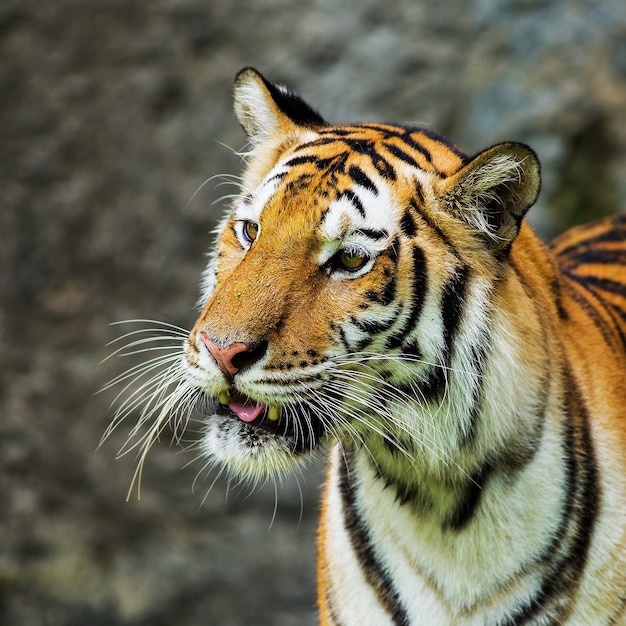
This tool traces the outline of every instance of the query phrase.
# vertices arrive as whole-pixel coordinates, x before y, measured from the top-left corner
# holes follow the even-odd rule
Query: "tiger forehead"
[[[408,170],[414,173],[420,171],[442,177],[455,173],[467,160],[466,155],[446,138],[426,129],[384,124],[354,124],[356,125],[333,126],[307,132],[300,143],[286,145],[262,184],[266,187],[289,177],[288,192],[295,194],[307,189],[312,180],[324,181],[331,186],[356,184],[374,192],[378,190],[374,179],[380,178],[391,185],[403,178],[402,173]]]
[[[322,128],[308,134],[298,143],[284,148],[272,168],[244,201],[238,212],[240,217],[252,219],[284,233],[301,228],[306,222],[310,233],[315,226],[324,240],[343,239],[352,231],[360,229],[376,233],[379,240],[395,231],[401,207],[413,201],[413,182],[416,178],[445,177],[458,170],[464,162],[464,154],[440,135],[420,129],[389,125],[360,124]]]
[[[297,164],[309,162],[313,163],[321,169],[328,167],[339,170],[349,161],[359,160],[364,169],[375,171],[386,179],[395,180],[398,174],[397,169],[408,166],[441,176],[448,176],[456,172],[467,161],[467,156],[455,145],[446,138],[432,131],[422,128],[388,124],[362,124],[333,126],[318,130],[315,137],[291,148],[292,163]]]
[[[261,196],[271,193],[264,199],[259,198],[260,223],[280,225],[280,230],[286,232],[295,229],[302,231],[302,226],[306,224],[308,232],[315,230],[323,241],[342,240],[356,231],[376,234],[376,239],[385,240],[393,230],[400,206],[405,204],[404,193],[398,194],[398,190],[379,174],[367,169],[362,161],[362,155],[340,154],[321,167],[307,156],[302,161],[300,156],[289,158],[275,168],[259,191]]]

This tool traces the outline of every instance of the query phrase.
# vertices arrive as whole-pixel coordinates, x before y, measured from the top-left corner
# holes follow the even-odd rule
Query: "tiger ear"
[[[480,153],[474,157],[455,174],[443,180],[442,199],[447,211],[478,229],[485,237],[489,247],[496,253],[506,253],[519,232],[522,219],[528,210],[536,201],[540,187],[540,165],[537,157],[533,150],[524,144],[508,142],[496,145]]]
[[[297,94],[289,91],[286,87],[272,83],[264,78],[258,71],[252,68],[244,68],[236,76],[234,86],[234,109],[237,118],[253,145],[260,144],[270,139],[285,135],[299,127],[311,128],[321,126],[326,124],[323,118]]]

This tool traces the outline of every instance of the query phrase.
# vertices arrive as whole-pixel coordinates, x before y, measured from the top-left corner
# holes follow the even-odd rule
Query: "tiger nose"
[[[205,331],[201,331],[200,336],[204,344],[217,363],[218,367],[227,377],[231,378],[235,376],[243,366],[254,363],[262,357],[265,351],[265,347],[261,345],[251,345],[241,342],[236,342],[222,346],[212,341]]]

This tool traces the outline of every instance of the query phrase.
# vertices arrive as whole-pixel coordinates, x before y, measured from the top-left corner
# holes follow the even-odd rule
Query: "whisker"
[[[205,180],[201,183],[188,201],[183,208],[183,212],[185,212],[203,189],[210,183],[216,179],[222,179],[239,178],[234,175],[230,174],[215,174]]]
[[[182,366],[183,341],[187,336],[188,330],[169,322],[141,319],[113,322],[112,326],[140,324],[140,328],[133,329],[112,340],[108,345],[116,348],[104,359],[119,358],[132,358],[142,355],[155,355],[139,363],[133,365],[109,381],[99,392],[106,391],[117,386],[122,387],[111,403],[117,407],[112,420],[103,434],[100,445],[125,421],[138,410],[137,416],[117,456],[123,456],[137,449],[137,461],[127,496],[137,487],[137,497],[141,498],[141,479],[147,454],[167,425],[173,429],[173,441],[178,443],[187,425],[200,391],[191,385]],[[147,426],[146,432],[139,434]]]
[[[164,328],[167,328],[176,333],[180,333],[184,338],[189,330],[177,325],[162,321],[143,318],[134,318],[132,319],[122,320],[111,322],[109,326],[115,326],[131,324],[143,324],[142,328],[135,331],[131,331],[109,343],[114,343],[124,339],[128,334],[149,333],[158,332]],[[149,325],[150,327],[146,329],[145,325]]]
[[[463,375],[478,376],[483,376],[474,370],[467,370],[448,366],[442,363],[431,362],[415,356],[402,354],[397,355],[363,351],[365,352],[354,352],[334,357],[334,360],[339,364],[358,364],[364,361],[390,361],[401,365],[412,364],[418,364],[448,371]]]
[[[115,377],[101,388],[100,392],[105,391],[112,387],[118,385],[124,381],[132,378],[131,384],[143,377],[153,370],[162,371],[164,366],[171,363],[174,366],[178,364],[181,357],[179,353],[168,355],[161,355],[135,365]],[[125,387],[120,394],[124,393],[128,389]],[[113,402],[114,404],[117,400],[117,397]]]

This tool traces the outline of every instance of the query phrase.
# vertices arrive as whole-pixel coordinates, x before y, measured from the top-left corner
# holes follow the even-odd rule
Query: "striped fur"
[[[220,227],[218,240],[203,282],[202,311],[184,346],[185,381],[208,405],[202,448],[207,457],[236,478],[259,479],[288,470],[323,446],[330,452],[319,534],[318,588],[322,625],[626,624],[626,217],[572,230],[546,248],[523,219],[539,192],[539,164],[531,149],[516,143],[500,144],[470,158],[441,136],[425,129],[386,124],[329,125],[297,96],[248,69],[240,72],[235,85],[235,110],[251,142],[240,196]]]

